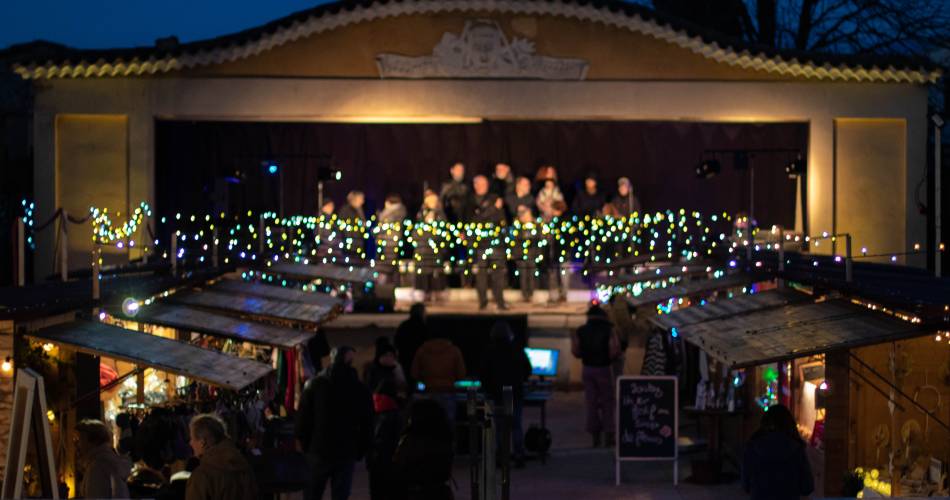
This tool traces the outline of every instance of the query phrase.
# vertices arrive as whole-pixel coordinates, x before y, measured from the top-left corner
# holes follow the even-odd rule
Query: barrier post
[[[480,442],[479,422],[477,421],[476,394],[476,387],[469,387],[467,391],[467,409],[469,436],[470,479],[471,487],[471,498],[474,500],[479,500],[479,462],[480,464],[478,449]]]
[[[67,212],[64,208],[61,213],[60,220],[60,271],[61,281],[68,281],[68,233],[67,226],[68,216]]]
[[[218,256],[218,237],[219,231],[217,225],[213,231],[212,240],[212,264],[216,269],[219,265]]]
[[[177,252],[178,254],[177,241],[178,236],[177,231],[171,234],[170,255],[169,255],[171,267],[171,273],[173,277],[177,276]]]
[[[853,262],[852,253],[852,237],[849,233],[845,235],[846,241],[846,248],[845,271],[845,278],[847,283],[851,283],[853,279],[853,273],[852,266]]]
[[[100,244],[96,241],[92,253],[92,296],[93,300],[98,301],[100,298],[100,270],[101,248]]]
[[[259,246],[258,255],[263,256],[264,252],[265,224],[264,215],[262,212],[259,217],[258,238],[259,242]]]
[[[21,287],[25,286],[25,253],[26,249],[25,232],[25,226],[22,218],[18,216],[17,221],[17,286]]]

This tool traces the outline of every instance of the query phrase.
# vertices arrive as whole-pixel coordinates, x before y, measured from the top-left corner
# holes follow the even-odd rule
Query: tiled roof
[[[5,50],[12,56],[12,69],[24,79],[64,78],[128,77],[156,74],[229,62],[251,57],[299,39],[358,23],[400,16],[454,12],[488,12],[524,15],[546,15],[602,24],[654,37],[726,65],[790,77],[835,81],[927,83],[940,78],[940,68],[925,60],[903,57],[865,57],[796,52],[751,45],[713,35],[694,25],[661,15],[645,7],[616,0],[346,0],[318,6],[248,30],[211,39],[183,44],[171,43],[148,47],[96,50],[78,50],[42,41]]]

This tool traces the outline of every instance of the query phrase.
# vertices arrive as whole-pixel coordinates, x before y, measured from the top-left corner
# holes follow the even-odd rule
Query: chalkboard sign
[[[619,378],[617,384],[617,447],[616,451],[618,460],[675,460],[677,456],[678,422],[678,385],[676,376],[625,376]]]

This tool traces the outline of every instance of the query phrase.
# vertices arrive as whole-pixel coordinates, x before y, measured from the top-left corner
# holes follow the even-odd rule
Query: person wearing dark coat
[[[442,184],[439,194],[442,205],[449,220],[453,222],[468,221],[470,216],[472,201],[472,192],[465,180],[465,165],[459,162],[454,164],[450,170],[451,179]]]
[[[600,214],[605,204],[605,196],[598,191],[597,178],[592,174],[588,174],[584,180],[584,187],[576,194],[572,204],[572,212],[579,217],[590,216],[592,217]]]
[[[497,407],[503,404],[503,388],[509,385],[512,389],[513,409],[511,417],[511,443],[515,467],[523,466],[525,452],[522,420],[524,401],[524,385],[530,376],[532,370],[529,358],[522,347],[515,343],[514,336],[509,324],[504,321],[496,321],[490,332],[491,343],[483,359],[483,363],[480,371],[482,388],[487,397],[491,398]],[[499,448],[502,446],[500,433],[496,433],[496,442]],[[500,416],[496,420],[496,428],[499,428]]]
[[[530,179],[526,177],[519,177],[516,181],[515,186],[515,190],[504,198],[506,210],[510,219],[516,219],[519,212],[519,207],[524,206],[531,210],[535,208],[535,199],[531,191],[532,187]]]
[[[400,364],[397,359],[396,349],[387,337],[382,336],[376,339],[374,359],[365,365],[363,371],[363,382],[368,390],[375,392],[380,385],[386,382],[394,388],[395,394],[401,397],[406,395],[407,387],[404,368]]]
[[[620,349],[618,336],[605,311],[599,306],[595,305],[590,307],[587,313],[587,322],[576,330],[571,337],[572,354],[583,362],[582,379],[585,392],[586,414],[586,430],[592,435],[594,448],[601,445],[601,433],[606,433],[606,446],[613,446],[615,437],[615,403],[614,382],[611,367],[614,359],[619,355]]]
[[[310,481],[303,493],[306,500],[321,499],[328,481],[331,488],[331,499],[344,500],[350,496],[355,463],[363,458],[369,449],[373,436],[373,409],[371,395],[359,380],[356,370],[352,366],[354,351],[351,347],[341,346],[333,350],[330,366],[305,384],[296,418],[295,435],[310,467]]]
[[[411,405],[406,429],[401,437],[393,459],[393,472],[399,483],[394,492],[399,500],[451,500],[455,497],[449,484],[452,478],[453,454],[453,435],[451,426],[445,412],[437,402],[427,399],[418,399]]]
[[[621,217],[628,216],[634,213],[642,210],[640,203],[632,191],[632,185],[630,181],[627,177],[621,177],[618,181],[618,188],[611,202],[611,205],[616,216]]]
[[[370,496],[372,500],[384,500],[396,498],[394,493],[395,481],[393,474],[393,458],[398,442],[401,423],[399,397],[396,378],[391,377],[382,377],[374,387],[373,394],[374,425],[372,446],[367,457],[367,467],[369,479]]]
[[[497,195],[488,191],[488,180],[483,176],[477,176],[472,180],[475,192],[475,210],[472,222],[485,224],[481,238],[477,239],[474,248],[474,259],[472,272],[475,273],[475,282],[479,300],[479,309],[484,310],[488,303],[488,286],[491,281],[492,295],[499,310],[509,309],[504,300],[503,293],[507,276],[507,266],[503,238],[496,236],[500,226],[506,222],[503,201]]]
[[[347,194],[347,203],[340,208],[337,214],[340,219],[347,221],[362,221],[366,219],[364,210],[365,196],[361,191],[352,191]]]
[[[225,424],[218,416],[210,414],[202,414],[194,417],[189,424],[190,438],[190,445],[200,462],[187,479],[185,500],[214,500],[224,498],[240,500],[252,500],[258,498],[257,486],[253,470],[247,460],[227,436]]]
[[[413,256],[416,265],[415,282],[416,289],[422,290],[426,301],[432,301],[436,299],[436,293],[444,287],[444,270],[446,233],[437,230],[440,223],[447,220],[440,204],[438,195],[433,190],[425,190],[423,204],[418,214],[416,220],[419,225],[430,225],[428,234],[424,237],[412,238]]]
[[[421,346],[429,337],[426,321],[426,311],[424,303],[415,303],[410,307],[409,318],[399,324],[394,336],[393,342],[397,352],[399,364],[406,370],[411,370],[416,353]],[[415,381],[410,379],[409,389],[412,390]]]
[[[512,173],[510,165],[503,163],[498,163],[495,167],[495,171],[491,183],[491,192],[495,194],[503,200],[515,194],[515,179]]]
[[[760,428],[753,435],[745,448],[741,473],[743,489],[751,495],[752,500],[797,500],[801,497],[810,495],[814,490],[814,480],[805,449],[805,443],[798,433],[796,424],[790,411],[784,405],[776,405],[769,408],[762,417]]]

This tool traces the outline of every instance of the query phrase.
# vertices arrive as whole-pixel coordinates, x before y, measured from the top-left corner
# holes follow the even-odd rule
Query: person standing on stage
[[[356,352],[350,347],[342,346],[334,349],[330,366],[305,384],[295,422],[295,435],[310,467],[310,481],[304,491],[305,500],[321,499],[328,481],[331,489],[331,497],[335,500],[349,498],[351,492],[355,463],[363,458],[368,451],[373,437],[373,406],[370,393],[360,381],[356,371],[352,365]]]
[[[335,210],[335,202],[331,199],[325,199],[322,206],[320,208],[320,215],[327,219],[328,219],[334,214]]]
[[[542,180],[542,187],[538,193],[536,199],[536,204],[541,215],[545,221],[549,221],[555,217],[555,204],[560,203],[564,204],[564,197],[557,184],[556,177],[549,177]]]
[[[505,201],[509,197],[514,195],[515,191],[515,179],[512,173],[510,165],[506,163],[496,163],[492,182],[491,191]]]
[[[434,228],[430,228],[430,234],[424,238],[413,238],[413,256],[416,268],[416,289],[424,291],[426,301],[433,301],[435,292],[442,289],[443,264],[445,251],[443,246],[444,236]],[[439,202],[439,197],[433,190],[426,190],[421,208],[417,216],[417,222],[431,225],[446,221],[446,217]]]
[[[502,199],[495,194],[488,191],[489,185],[487,178],[480,175],[473,179],[476,205],[472,222],[485,224],[486,226],[479,230],[481,233],[472,249],[474,253],[473,258],[475,259],[472,271],[475,275],[475,280],[479,298],[479,309],[484,310],[488,303],[488,295],[487,290],[490,280],[492,290],[492,294],[499,310],[504,310],[508,309],[503,296],[507,274],[506,257],[503,238],[500,233],[505,222],[505,218]]]
[[[595,305],[590,307],[587,313],[587,322],[576,330],[571,337],[571,346],[572,354],[581,360],[583,365],[582,378],[585,392],[586,414],[586,429],[592,436],[594,447],[599,447],[603,443],[609,447],[615,444],[615,407],[614,380],[611,367],[620,350],[619,340],[614,326],[609,320],[606,313],[601,307]],[[602,433],[606,436],[605,443],[602,439]]]
[[[598,191],[598,183],[595,175],[591,173],[584,178],[583,188],[576,194],[572,204],[572,212],[579,217],[590,216],[592,217],[600,214],[605,204],[605,199],[603,194]]]
[[[407,216],[407,210],[401,198],[398,194],[391,194],[386,197],[383,210],[379,214],[378,219],[381,224],[391,223],[396,223],[404,221]]]
[[[470,217],[472,201],[472,193],[465,181],[465,165],[459,162],[453,165],[450,169],[451,180],[442,184],[439,196],[448,219],[453,222],[467,221]]]
[[[347,196],[347,204],[340,208],[338,215],[339,218],[346,221],[363,221],[366,219],[364,210],[365,196],[361,191],[356,190],[348,192]]]
[[[621,177],[618,181],[618,185],[617,192],[612,199],[611,204],[617,215],[623,217],[641,211],[641,206],[639,201],[633,193],[632,185],[630,181],[627,177]]]
[[[514,231],[515,244],[511,254],[517,265],[521,294],[525,302],[531,302],[533,295],[537,278],[538,262],[546,249],[539,244],[545,237],[535,224],[535,218],[529,206],[523,204],[518,207],[517,222]]]
[[[506,209],[509,215],[513,219],[519,217],[519,207],[523,205],[527,207],[531,210],[535,207],[535,199],[531,192],[532,185],[530,179],[522,176],[517,178],[515,185],[515,192],[505,198]]]

